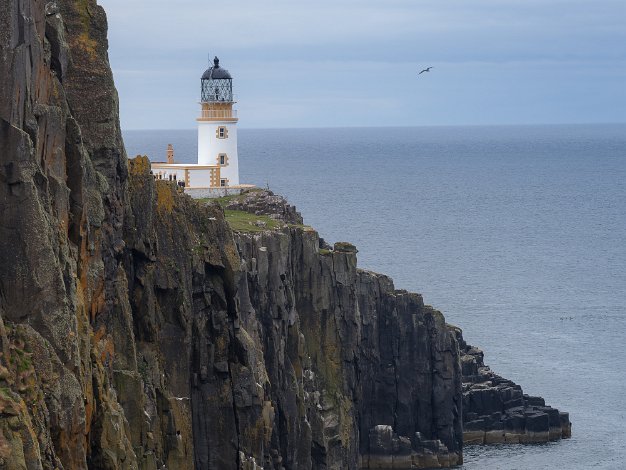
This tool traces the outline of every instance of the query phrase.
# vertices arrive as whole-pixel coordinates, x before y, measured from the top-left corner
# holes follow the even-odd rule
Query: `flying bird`
[[[434,68],[432,66],[430,67],[426,67],[428,68],[421,70],[423,71],[420,71],[418,75],[423,73],[426,72],[430,72],[430,69]]]

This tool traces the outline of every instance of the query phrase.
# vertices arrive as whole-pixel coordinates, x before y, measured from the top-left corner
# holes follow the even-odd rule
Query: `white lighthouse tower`
[[[220,67],[219,60],[216,56],[213,65],[204,72],[201,78],[201,111],[198,119],[198,150],[197,163],[188,163],[176,162],[174,158],[174,150],[171,144],[167,147],[167,161],[156,161],[151,163],[151,169],[155,179],[169,181],[181,190],[195,198],[212,198],[241,193],[255,187],[250,184],[241,184],[239,180],[237,138],[237,111],[232,109],[235,103],[232,88],[232,78],[228,71]],[[183,157],[188,162],[190,158]]]
[[[209,67],[203,74],[201,80],[201,113],[198,119],[198,165],[218,165],[218,170],[211,173],[211,187],[226,187],[239,186],[238,158],[237,147],[237,111],[232,109],[235,102],[232,89],[232,78],[229,72],[219,65],[219,59],[215,56],[213,66]]]

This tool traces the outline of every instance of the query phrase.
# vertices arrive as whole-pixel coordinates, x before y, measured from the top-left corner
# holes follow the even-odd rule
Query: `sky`
[[[232,73],[240,127],[259,128],[587,123],[626,122],[626,0],[330,0],[312,2],[241,0],[218,2],[202,0],[98,0],[109,16],[109,56],[120,98],[122,129],[190,129],[196,127],[201,75],[208,66],[208,57],[219,56],[221,65]],[[419,70],[432,65],[431,72],[418,75]]]

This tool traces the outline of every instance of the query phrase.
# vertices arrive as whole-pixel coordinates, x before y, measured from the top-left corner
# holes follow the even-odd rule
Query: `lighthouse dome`
[[[219,66],[219,59],[215,57],[213,66],[208,68],[203,74],[201,78],[201,102],[233,102],[232,83],[232,78],[229,71]]]
[[[228,79],[232,79],[232,77],[228,71],[219,65],[219,58],[215,57],[213,66],[208,68],[203,74],[201,78],[204,80]]]

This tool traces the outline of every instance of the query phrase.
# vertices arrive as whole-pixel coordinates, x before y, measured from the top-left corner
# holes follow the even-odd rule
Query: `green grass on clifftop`
[[[285,225],[283,223],[268,216],[262,215],[257,215],[242,211],[232,210],[225,210],[225,217],[232,230],[240,232],[260,232],[268,230],[273,230]]]

